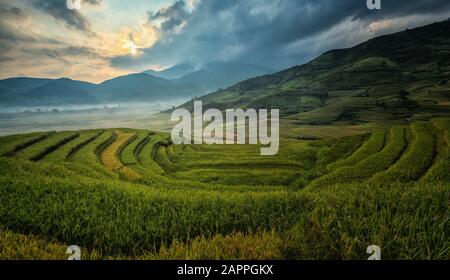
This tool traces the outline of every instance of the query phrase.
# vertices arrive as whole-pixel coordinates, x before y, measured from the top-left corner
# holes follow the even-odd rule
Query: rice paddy
[[[281,139],[280,152],[274,157],[259,156],[259,145],[173,145],[166,133],[133,129],[114,129],[39,133],[0,137],[0,259],[65,259],[67,246],[79,245],[84,259],[367,259],[366,247],[375,243],[383,249],[383,259],[450,259],[449,227],[450,173],[449,143],[450,119],[434,119],[398,126],[363,130],[359,133],[333,138],[329,137],[306,140],[290,136]]]

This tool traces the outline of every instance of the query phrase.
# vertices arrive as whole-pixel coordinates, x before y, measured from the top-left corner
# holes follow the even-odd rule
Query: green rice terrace
[[[37,133],[0,137],[0,259],[67,259],[66,250],[70,244],[82,247],[82,259],[367,259],[366,247],[375,244],[381,247],[383,259],[450,259],[449,221],[450,177],[449,139],[450,135],[450,119],[438,118],[427,121],[415,121],[408,125],[341,127],[333,131],[325,126],[316,131],[321,137],[300,137],[305,132],[293,127],[282,134],[279,153],[272,157],[259,156],[259,146],[241,145],[172,145],[169,134],[135,129],[115,129]]]

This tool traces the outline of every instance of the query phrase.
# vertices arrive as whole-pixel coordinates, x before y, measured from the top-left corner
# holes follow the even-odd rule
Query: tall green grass
[[[427,184],[423,183],[394,183],[386,184],[364,182],[366,183],[338,184],[311,194],[315,197],[314,208],[302,220],[287,233],[286,240],[285,259],[367,259],[366,248],[371,245],[378,245],[381,249],[381,256],[383,260],[395,259],[439,259],[446,260],[450,259],[450,215],[448,202],[450,201],[450,185],[446,183]]]
[[[45,239],[30,235],[19,234],[8,230],[2,230],[0,227],[0,260],[67,260],[69,256],[66,252],[68,246],[57,242],[50,242]],[[101,255],[99,253],[86,250],[87,249],[82,248],[82,260],[97,260],[101,259]]]
[[[128,166],[132,165],[136,165],[139,164],[137,157],[139,155],[137,155],[141,146],[145,144],[149,139],[150,136],[148,131],[138,131],[136,135],[136,138],[128,145],[123,149],[120,155],[120,158],[124,165]]]
[[[152,136],[142,145],[141,145],[137,151],[137,156],[139,164],[145,169],[152,173],[157,175],[161,175],[165,174],[165,171],[153,160],[154,156],[154,151],[158,146],[160,142],[164,141],[164,137],[158,134]]]
[[[36,176],[22,180],[13,175],[15,171],[9,168],[10,162],[1,159],[2,169],[12,175],[0,178],[0,223],[10,230],[23,233],[38,233],[55,238],[61,242],[79,245],[88,248],[94,248],[107,254],[116,255],[124,254],[139,255],[149,250],[155,245],[171,242],[176,239],[186,241],[189,237],[203,235],[207,237],[216,234],[228,234],[234,232],[254,232],[262,230],[285,230],[291,226],[307,206],[308,200],[299,196],[285,192],[248,193],[225,193],[195,190],[159,190],[115,180],[95,180],[69,175],[64,178],[50,178],[37,176],[39,170],[48,166],[33,166]],[[22,168],[19,164],[15,164],[15,168]]]
[[[21,135],[14,135],[0,138],[0,156],[13,156],[20,151],[45,139],[50,135],[46,133],[31,133],[33,134]]]
[[[382,151],[368,157],[364,160],[353,166],[339,168],[332,172],[312,182],[310,187],[326,186],[336,184],[357,181],[362,181],[369,178],[375,174],[383,171],[389,168],[392,164],[396,162],[406,148],[407,147],[405,131],[405,128],[396,126],[391,129],[390,138],[389,142]]]
[[[432,122],[436,128],[438,140],[437,145],[437,150],[438,154],[435,161],[434,165],[430,169],[428,173],[424,176],[423,181],[430,182],[430,183],[438,181],[450,182],[450,153],[449,149],[450,137],[450,119],[434,119]]]
[[[422,122],[416,122],[411,124],[411,128],[414,138],[407,153],[397,162],[390,168],[387,171],[377,174],[371,178],[372,181],[377,182],[389,183],[398,181],[402,182],[415,181],[419,179],[428,169],[432,164],[434,158],[436,146],[436,140],[428,127],[428,123]]]
[[[153,158],[156,163],[167,173],[171,173],[176,172],[183,169],[180,165],[174,163],[169,159],[168,154],[168,147],[169,145],[167,140],[165,140],[156,144],[155,145],[153,151]]]
[[[139,174],[122,163],[120,156],[124,148],[125,148],[136,140],[137,134],[133,132],[124,132],[118,130],[114,132],[114,141],[107,147],[102,151],[98,151],[100,160],[103,165],[108,169],[112,170],[117,173],[123,178],[133,180],[139,178]]]
[[[107,130],[94,140],[83,146],[74,154],[68,158],[68,161],[65,167],[86,177],[93,178],[101,179],[105,177],[114,178],[118,178],[118,174],[112,171],[105,168],[101,163],[99,159],[99,153],[109,145],[114,139],[113,130]]]
[[[344,160],[339,161],[331,164],[328,167],[329,170],[335,170],[342,167],[355,165],[370,156],[382,150],[384,146],[385,142],[386,132],[376,132],[371,135],[369,140],[364,143],[360,149],[359,149],[349,157]]]
[[[48,146],[43,150],[39,153],[31,158],[30,160],[33,161],[39,161],[43,159],[48,155],[63,147],[67,144],[73,141],[78,138],[79,138],[80,134],[78,133],[73,133],[53,144]]]
[[[57,150],[46,155],[42,160],[49,162],[61,162],[65,160],[78,149],[82,147],[87,141],[92,141],[98,136],[100,131],[96,130],[92,130],[90,131],[84,131],[79,133],[79,137],[76,138],[61,147]]]
[[[51,152],[57,149],[61,146],[70,141],[74,139],[78,136],[78,132],[63,132],[51,134],[51,136],[29,146],[21,150],[14,154],[14,157],[27,160],[37,160],[41,159],[46,155]]]

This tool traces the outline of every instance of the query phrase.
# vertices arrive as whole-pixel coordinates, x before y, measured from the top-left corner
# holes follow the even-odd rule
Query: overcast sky
[[[367,10],[366,0],[145,0],[84,0],[80,10],[67,10],[66,0],[0,0],[0,78],[19,76],[48,77],[53,78],[66,77],[94,82],[99,82],[116,76],[149,69],[163,69],[179,63],[191,63],[199,67],[205,63],[217,61],[250,63],[280,69],[304,63],[330,49],[349,47],[376,36],[443,20],[450,17],[450,0],[381,0],[383,8],[379,11]]]

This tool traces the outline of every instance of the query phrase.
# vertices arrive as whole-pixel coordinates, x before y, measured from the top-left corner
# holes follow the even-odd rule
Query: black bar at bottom
[[[403,279],[409,276],[419,277],[423,276],[429,279],[434,275],[449,275],[450,262],[446,261],[435,262],[431,261],[320,261],[96,261],[92,262],[76,261],[6,261],[0,263],[0,273],[7,275],[20,276],[27,274],[33,277],[40,275],[49,275],[60,279],[75,278],[83,279],[83,277],[95,276],[104,278],[111,276],[115,278],[122,277],[138,276],[143,279],[309,279],[312,275],[316,279],[321,276],[342,277],[354,277],[358,279],[376,278],[383,279],[387,276],[392,276],[392,271],[400,273]]]

